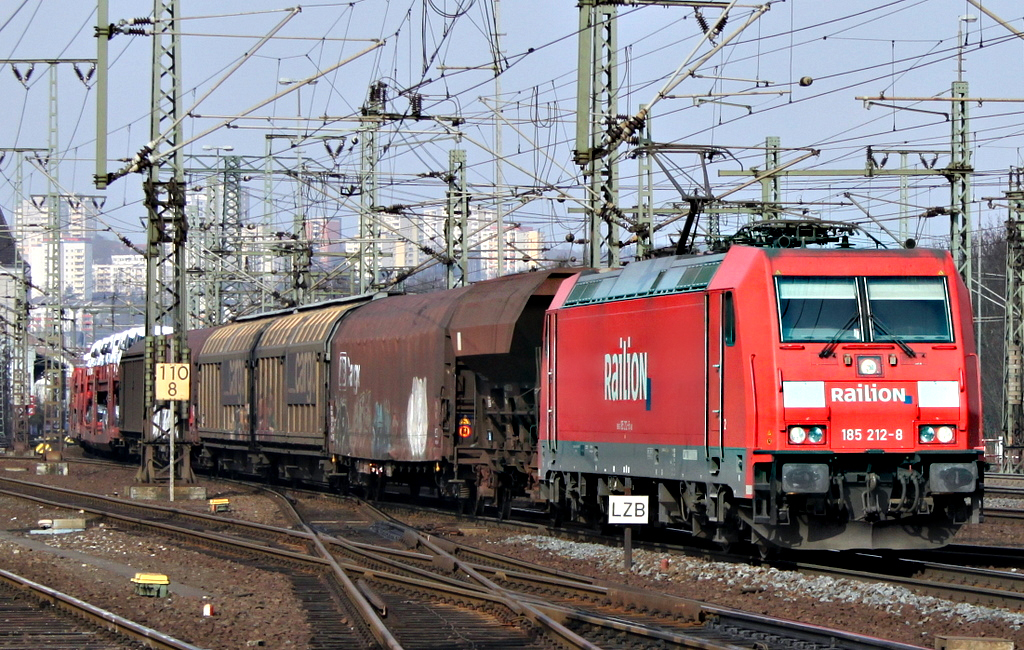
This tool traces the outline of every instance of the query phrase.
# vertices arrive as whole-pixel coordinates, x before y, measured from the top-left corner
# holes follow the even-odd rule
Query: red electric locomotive
[[[547,314],[541,378],[539,473],[548,500],[568,519],[604,520],[608,495],[623,493],[629,479],[634,495],[649,495],[654,523],[687,530],[721,543],[749,541],[768,546],[808,549],[922,548],[943,545],[962,524],[980,518],[983,474],[979,373],[968,293],[947,253],[928,250],[777,249],[734,246],[725,254],[655,259],[604,272],[585,272],[564,283]]]

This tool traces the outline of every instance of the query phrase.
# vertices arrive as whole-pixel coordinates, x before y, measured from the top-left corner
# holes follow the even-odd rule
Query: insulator
[[[721,34],[724,29],[726,25],[728,20],[728,14],[723,14],[719,20],[716,26],[715,31],[716,34]]]
[[[371,85],[369,98],[371,102],[378,102],[382,103],[386,102],[386,94],[387,84],[378,81]]]
[[[707,33],[709,28],[707,21],[699,9],[695,9],[695,17],[703,33]]]
[[[422,95],[416,93],[409,95],[410,107],[410,111],[413,116],[418,118],[422,113],[423,100]]]

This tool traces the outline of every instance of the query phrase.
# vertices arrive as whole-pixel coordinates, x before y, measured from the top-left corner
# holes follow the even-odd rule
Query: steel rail
[[[982,603],[1014,610],[1019,609],[1024,603],[1024,593],[971,585],[961,584],[949,581],[900,576],[893,573],[882,573],[798,562],[792,564],[793,568],[803,573],[856,580],[863,582],[876,582],[901,586],[916,592],[939,597],[957,602]],[[919,562],[921,566],[929,565],[930,570],[956,578],[972,574],[979,575],[984,570],[977,570],[966,567],[955,567],[947,564],[940,571],[940,563]]]
[[[312,541],[309,533],[238,519],[220,517],[204,513],[193,512],[154,503],[141,504],[131,500],[84,492],[48,485],[4,477],[0,477],[0,485],[6,484],[19,486],[24,489],[69,496],[76,500],[83,500],[103,504],[112,504],[119,508],[142,511],[146,513],[160,513],[170,518],[182,520],[192,520],[208,527],[232,527],[245,531],[248,536],[259,538],[269,538],[275,536],[286,538],[304,538],[307,544]],[[75,506],[86,511],[107,512],[85,506]],[[18,497],[31,498],[29,494],[15,493]]]
[[[983,512],[986,519],[1013,520],[1019,520],[1024,519],[1024,510],[1011,509],[1007,508],[992,508],[986,507]]]
[[[4,570],[0,569],[0,579],[3,583],[29,595],[36,600],[48,603],[66,612],[86,620],[91,624],[109,631],[156,650],[202,650],[198,647],[100,608],[46,586]]]
[[[538,576],[527,570],[510,569],[505,559],[434,536],[426,537],[406,527],[407,543],[428,552],[398,551],[349,542],[324,535],[243,522],[243,526],[258,532],[259,536],[278,535],[307,545],[319,539],[327,555],[316,559],[307,554],[280,550],[259,544],[183,528],[162,522],[153,522],[91,509],[92,512],[176,534],[205,537],[214,543],[243,548],[248,552],[270,553],[286,561],[313,562],[322,569],[330,567],[334,572],[354,572],[364,578],[425,589],[449,589],[468,597],[503,603],[511,611],[530,619],[536,627],[550,631],[552,640],[569,647],[595,647],[570,630],[567,636],[558,627],[569,630],[549,614],[551,603],[535,603],[534,598],[498,585],[493,580],[523,580],[555,587],[579,590],[632,606],[640,605],[646,596],[652,600],[670,599],[662,595],[625,590],[617,594],[614,590],[595,585],[591,579],[574,580],[560,571]],[[191,513],[155,505],[143,506],[119,499],[97,496],[97,500],[121,507],[128,504],[136,508],[175,515],[186,514],[219,526],[236,524],[237,520]],[[81,493],[10,479],[1,479],[19,487],[52,491],[57,494],[83,498]],[[326,559],[335,552],[326,550],[327,545],[364,556],[363,564]],[[0,492],[21,498],[28,498],[59,507],[67,505],[4,490]],[[387,571],[368,568],[365,563],[368,557],[387,564]],[[860,572],[860,578],[893,582],[892,577]],[[463,576],[463,580],[436,574],[437,569]],[[704,612],[728,611],[699,603]],[[484,559],[485,565],[466,559],[475,554]],[[834,568],[817,566],[816,572],[835,572]],[[506,564],[505,568],[488,566],[496,562]],[[1001,596],[1002,592],[988,590],[994,595]],[[965,586],[962,591],[979,591]],[[936,583],[916,581],[934,587]],[[374,608],[367,598],[367,607]]]

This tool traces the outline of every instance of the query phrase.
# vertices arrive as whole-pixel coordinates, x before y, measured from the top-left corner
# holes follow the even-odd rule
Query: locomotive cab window
[[[777,287],[782,341],[861,341],[861,333],[857,286],[854,278],[819,278],[797,277],[793,278],[778,278]]]
[[[723,319],[723,340],[727,346],[734,346],[736,341],[736,327],[735,310],[732,292],[725,292],[722,299]]]
[[[910,277],[891,278],[867,278],[866,283],[872,339],[876,341],[888,341],[902,339],[908,341],[952,342],[950,314],[944,278]]]
[[[949,303],[944,277],[850,277],[846,278],[824,277],[777,277],[777,289],[781,342],[820,342],[910,341],[953,342]]]

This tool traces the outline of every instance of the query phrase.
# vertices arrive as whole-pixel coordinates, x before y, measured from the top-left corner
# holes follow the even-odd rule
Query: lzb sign
[[[648,523],[649,512],[647,495],[609,495],[609,509],[608,524],[628,524],[635,525]]]
[[[190,365],[186,363],[156,363],[156,400],[171,400],[182,401],[190,399]]]

